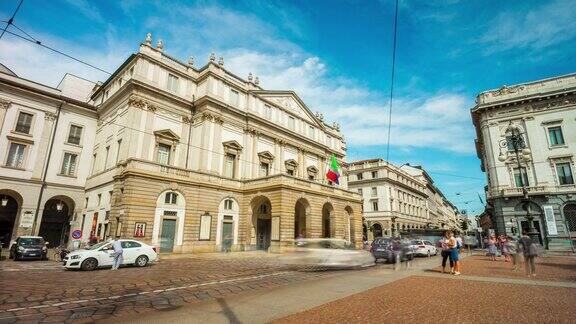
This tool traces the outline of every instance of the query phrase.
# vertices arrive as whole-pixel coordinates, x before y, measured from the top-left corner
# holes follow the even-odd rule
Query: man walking
[[[112,270],[117,270],[119,267],[123,262],[123,251],[121,243],[119,240],[114,240],[112,243],[113,251],[114,249],[113,256],[114,260],[113,261]]]

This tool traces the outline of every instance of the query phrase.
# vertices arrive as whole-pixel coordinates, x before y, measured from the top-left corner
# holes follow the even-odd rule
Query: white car
[[[438,251],[438,250],[430,241],[424,240],[412,240],[411,243],[410,247],[413,251],[415,255],[420,256],[426,256],[437,255]]]
[[[280,258],[280,262],[284,265],[289,266],[314,266],[334,268],[358,268],[369,267],[375,265],[375,260],[371,253],[365,250],[357,250],[348,242],[342,239],[334,239],[325,238],[321,239],[299,239],[295,242],[295,246],[293,250],[287,253]]]
[[[100,267],[111,267],[113,262],[113,250],[110,242],[102,242],[87,248],[71,252],[63,260],[63,264],[66,269],[72,269],[93,270]],[[153,262],[157,259],[157,254],[155,248],[144,243],[138,241],[126,239],[120,239],[121,245],[123,249],[123,261],[122,265],[134,265],[138,267],[143,267]]]

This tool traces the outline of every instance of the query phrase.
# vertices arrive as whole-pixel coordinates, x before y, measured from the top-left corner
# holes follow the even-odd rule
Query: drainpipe
[[[61,112],[61,108],[65,101],[62,101],[58,107],[57,111],[56,120],[53,131],[46,162],[44,170],[38,199],[37,204],[33,225],[32,230],[32,235],[34,235],[37,225],[38,216],[42,198],[45,187],[47,186],[46,181],[47,174],[50,163],[52,153],[54,144],[56,131],[58,126],[60,113]]]
[[[193,121],[193,119],[195,112],[195,97],[193,94],[192,100],[192,104],[190,108],[191,118],[189,122],[189,129],[187,146],[186,155],[186,169],[188,169],[189,159],[189,152],[191,144],[190,142],[191,138],[191,133]]]

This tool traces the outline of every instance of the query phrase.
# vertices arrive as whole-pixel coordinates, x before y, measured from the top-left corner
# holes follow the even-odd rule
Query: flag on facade
[[[339,167],[338,162],[335,155],[333,154],[332,154],[330,163],[329,168],[326,174],[326,178],[330,181],[334,183],[339,184],[339,178],[340,176],[339,171]]]

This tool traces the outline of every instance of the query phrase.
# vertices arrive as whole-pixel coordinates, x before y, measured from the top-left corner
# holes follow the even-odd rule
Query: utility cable
[[[11,17],[6,23],[6,25],[0,35],[0,40],[6,32],[9,25],[13,25],[13,21],[23,2],[23,0],[20,0],[19,4],[18,5],[13,13]]]
[[[388,132],[386,152],[386,161],[389,161],[389,154],[391,131],[392,110],[393,104],[394,78],[395,78],[395,68],[397,40],[397,33],[398,11],[398,4],[399,0],[395,0],[395,13],[394,24],[393,47],[391,72],[390,98],[389,101],[389,113],[388,128]]]

